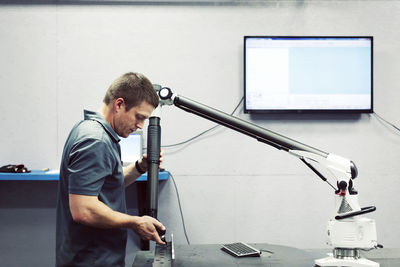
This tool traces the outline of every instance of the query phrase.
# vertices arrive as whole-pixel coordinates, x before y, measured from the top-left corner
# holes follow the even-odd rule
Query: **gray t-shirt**
[[[69,205],[69,194],[75,194],[93,196],[98,196],[99,200],[115,211],[126,213],[125,188],[121,160],[121,155],[118,135],[99,113],[84,110],[84,120],[76,124],[71,131],[65,144],[60,169],[60,175],[57,206],[56,253],[56,266],[124,266],[127,235],[127,229],[100,229],[77,223],[73,221]]]

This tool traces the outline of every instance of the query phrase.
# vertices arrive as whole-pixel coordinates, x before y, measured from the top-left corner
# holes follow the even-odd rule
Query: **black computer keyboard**
[[[252,257],[260,256],[261,252],[261,251],[256,249],[245,243],[241,242],[237,242],[237,243],[228,244],[224,244],[221,249],[226,252],[234,256],[239,257],[253,256]]]

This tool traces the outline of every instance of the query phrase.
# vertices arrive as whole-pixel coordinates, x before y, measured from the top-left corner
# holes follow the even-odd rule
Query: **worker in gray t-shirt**
[[[121,160],[120,137],[126,138],[131,133],[144,126],[144,122],[158,105],[158,97],[150,81],[143,75],[136,73],[127,73],[115,80],[111,85],[104,98],[102,107],[96,112],[84,110],[84,119],[74,126],[67,139],[64,147],[60,169],[60,175],[57,208],[56,251],[56,266],[125,266],[125,253],[127,238],[127,229],[133,229],[143,240],[152,240],[160,244],[164,244],[156,230],[165,230],[164,226],[154,218],[147,216],[140,217],[127,214],[125,198],[125,187],[132,183],[143,173],[147,170],[146,155],[134,163],[126,167],[122,167]]]

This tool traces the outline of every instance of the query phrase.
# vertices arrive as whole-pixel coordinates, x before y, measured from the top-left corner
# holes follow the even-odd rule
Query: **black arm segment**
[[[148,130],[147,147],[147,160],[148,172],[146,201],[147,205],[147,210],[146,214],[154,218],[157,218],[158,208],[158,183],[160,158],[161,136],[160,117],[150,117],[149,122]]]
[[[270,145],[278,149],[284,150],[288,152],[290,150],[298,150],[310,152],[326,158],[328,153],[304,144],[266,129],[233,116],[205,105],[181,96],[176,96],[173,100],[174,105],[188,112],[194,113],[194,114],[222,125],[249,136],[255,138],[259,141]]]
[[[361,210],[353,212],[348,213],[344,215],[339,215],[335,216],[335,219],[338,220],[344,219],[360,215],[372,212],[376,210],[376,207],[374,206],[367,206],[369,207],[365,207],[361,208]]]

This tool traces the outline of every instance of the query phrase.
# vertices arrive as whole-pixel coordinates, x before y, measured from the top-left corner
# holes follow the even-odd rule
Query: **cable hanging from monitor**
[[[396,130],[400,132],[400,128],[395,125],[392,123],[388,121],[375,112],[373,114],[377,117],[379,121],[383,122],[392,127]]]

